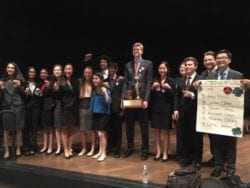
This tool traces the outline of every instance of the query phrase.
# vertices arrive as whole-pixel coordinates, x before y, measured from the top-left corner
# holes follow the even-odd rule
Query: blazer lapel
[[[129,71],[132,77],[135,77],[135,65],[134,61],[132,61],[130,62]]]
[[[233,79],[232,71],[229,69],[228,74],[226,79]]]

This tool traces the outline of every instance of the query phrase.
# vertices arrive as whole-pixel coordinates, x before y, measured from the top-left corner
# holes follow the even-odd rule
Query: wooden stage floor
[[[76,156],[68,160],[64,159],[64,155],[56,156],[52,155],[50,156],[46,156],[43,154],[37,154],[29,157],[23,156],[18,159],[17,163],[21,164],[25,164],[44,167],[54,168],[63,170],[68,171],[73,171],[90,174],[97,175],[114,177],[127,179],[131,180],[142,181],[142,173],[143,165],[146,164],[149,170],[149,182],[157,184],[165,184],[167,177],[170,172],[179,168],[179,165],[175,159],[171,157],[165,164],[159,161],[157,162],[153,160],[154,152],[153,129],[149,128],[150,134],[150,152],[153,155],[150,155],[148,160],[144,161],[140,160],[140,149],[141,143],[139,126],[136,126],[136,135],[135,139],[136,151],[131,157],[125,159],[121,157],[122,158],[114,158],[113,156],[109,156],[105,161],[101,162],[86,156],[82,156],[80,157]],[[250,182],[250,135],[246,134],[243,138],[238,139],[237,162],[237,170],[236,174],[240,176],[243,181]],[[211,156],[209,150],[209,144],[207,134],[204,137],[204,144],[203,161],[208,160]],[[170,154],[175,154],[175,132],[173,129],[171,132],[171,139]],[[200,171],[202,177],[209,177],[212,170],[212,168],[206,167],[202,167]],[[124,152],[126,147],[125,130],[125,125],[123,125],[123,142],[122,147]],[[75,133],[75,137],[74,139],[76,144],[79,143],[79,133]],[[39,145],[41,142],[41,134],[39,134]]]

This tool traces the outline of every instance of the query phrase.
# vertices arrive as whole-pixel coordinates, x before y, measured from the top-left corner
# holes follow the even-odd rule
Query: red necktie
[[[139,68],[139,61],[135,62],[135,75],[138,76]]]

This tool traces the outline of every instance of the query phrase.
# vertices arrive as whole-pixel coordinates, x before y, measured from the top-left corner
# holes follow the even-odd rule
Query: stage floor
[[[109,156],[105,161],[101,162],[86,156],[82,156],[80,157],[76,156],[70,159],[66,160],[63,154],[59,156],[49,155],[51,156],[45,156],[45,154],[37,154],[33,156],[23,156],[17,159],[17,163],[22,164],[44,167],[59,169],[67,171],[71,171],[89,174],[104,176],[108,176],[116,178],[122,178],[130,180],[141,181],[142,179],[142,173],[143,165],[147,164],[149,172],[149,182],[154,184],[158,184],[165,185],[167,177],[170,172],[179,168],[179,165],[174,157],[170,157],[175,154],[175,132],[173,129],[171,132],[171,138],[170,155],[169,160],[165,163],[158,161],[153,161],[154,153],[153,129],[149,128],[150,134],[150,153],[153,155],[150,155],[148,160],[144,161],[140,160],[140,149],[141,143],[139,126],[136,126],[136,135],[135,139],[136,151],[131,157],[127,158],[114,158],[113,156]],[[243,181],[250,182],[250,154],[249,156],[250,135],[248,134],[242,138],[238,139],[237,162],[237,170],[236,174],[240,176]],[[211,156],[209,150],[209,142],[206,134],[204,137],[204,144],[203,161],[208,160]],[[206,167],[202,167],[200,171],[202,178],[209,177],[212,170],[212,168]],[[123,142],[122,147],[124,152],[126,147],[125,126],[123,124]],[[76,131],[74,140],[75,144],[79,143],[79,133]],[[39,145],[41,140],[41,133],[39,133]]]

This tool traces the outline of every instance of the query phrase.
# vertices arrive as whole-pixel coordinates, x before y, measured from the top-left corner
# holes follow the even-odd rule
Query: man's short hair
[[[116,69],[118,69],[118,63],[114,62],[110,62],[109,64],[109,68],[112,67]]]
[[[187,57],[182,61],[186,64],[187,61],[193,61],[196,66],[198,67],[198,60],[194,57],[193,57],[189,56],[191,57]]]
[[[207,51],[205,52],[204,52],[203,56],[206,57],[204,56],[210,55],[214,57],[215,59],[216,57],[216,53],[213,51]]]
[[[232,59],[232,54],[229,50],[223,49],[218,51],[216,57],[218,54],[225,53],[226,53],[229,59]]]
[[[110,63],[111,59],[108,55],[101,55],[99,58],[99,63],[101,59],[102,60],[106,60],[108,64]]]
[[[137,42],[133,44],[133,48],[135,47],[139,47],[143,52],[144,47],[142,43],[141,42]]]

